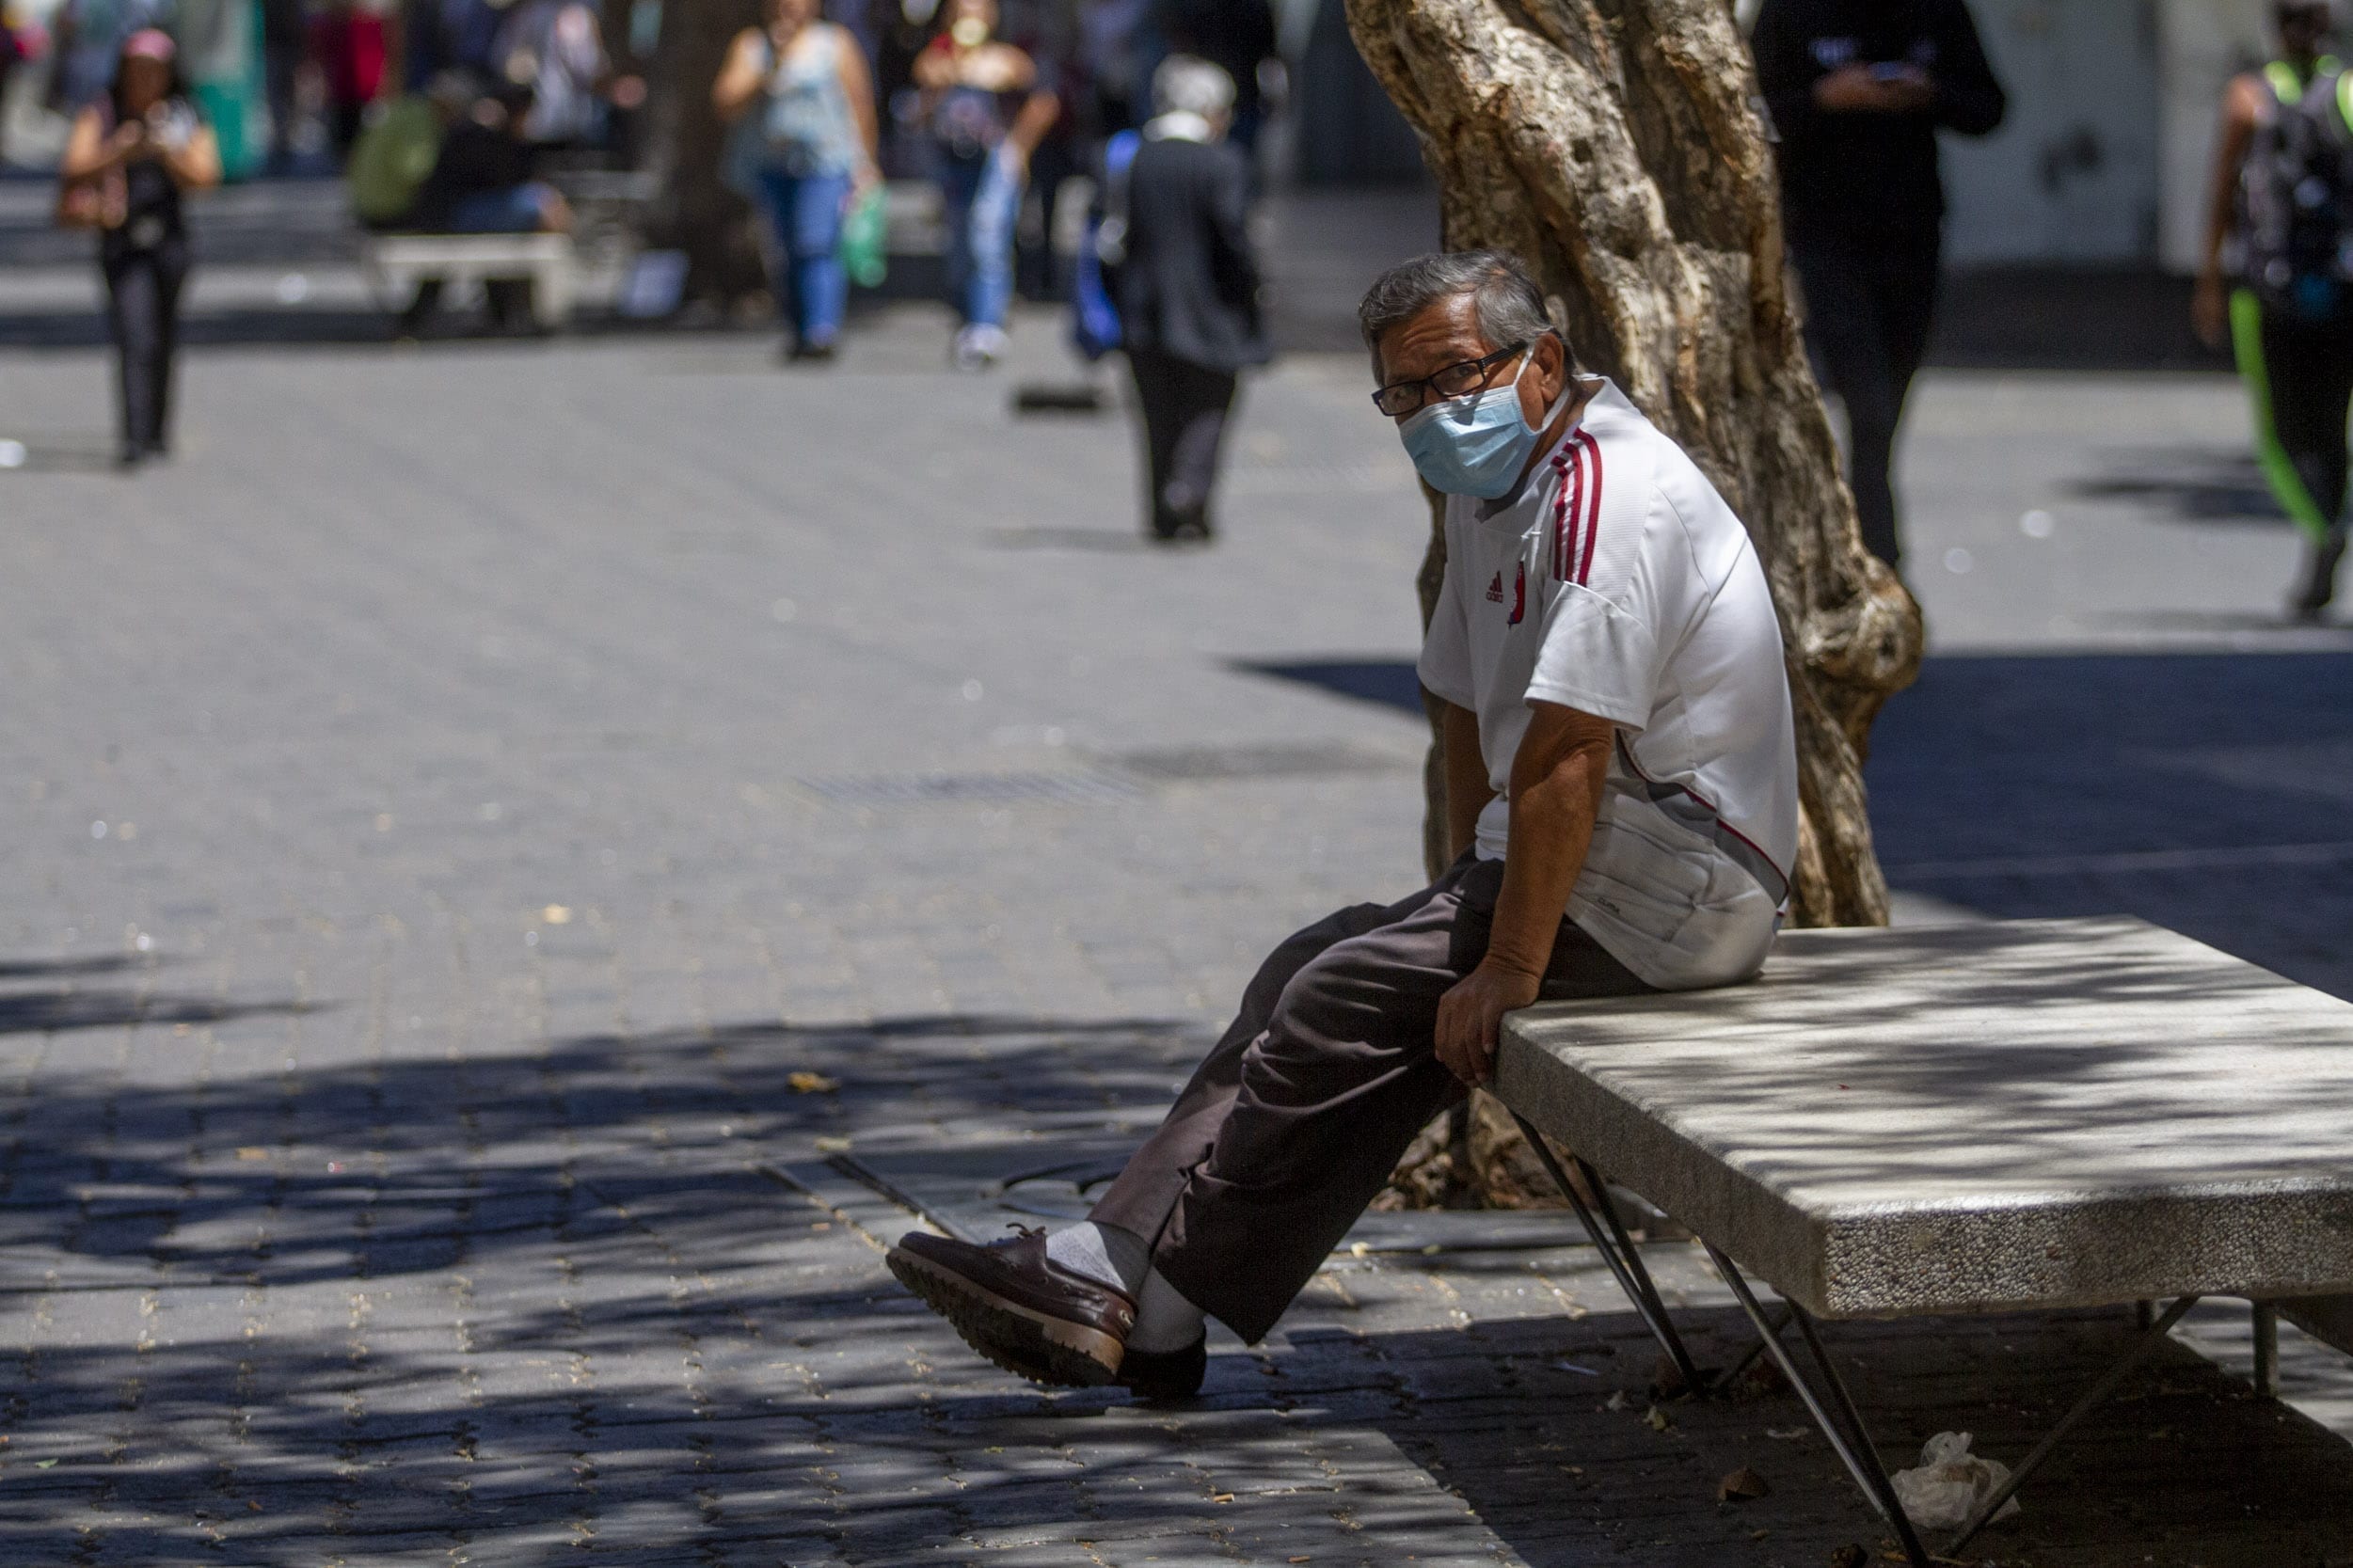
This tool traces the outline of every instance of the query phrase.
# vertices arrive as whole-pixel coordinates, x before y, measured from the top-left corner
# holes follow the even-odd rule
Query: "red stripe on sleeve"
[[[1583,523],[1583,544],[1576,579],[1581,586],[1588,585],[1599,523],[1602,499],[1603,468],[1598,443],[1589,434],[1580,431],[1580,444],[1590,458],[1592,478],[1589,513]]]

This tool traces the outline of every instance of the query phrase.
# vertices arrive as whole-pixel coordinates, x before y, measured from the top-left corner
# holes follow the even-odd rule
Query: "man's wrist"
[[[1479,967],[1487,969],[1496,974],[1512,975],[1532,982],[1541,982],[1546,968],[1546,964],[1527,962],[1524,957],[1506,952],[1501,952],[1491,949],[1483,958]]]

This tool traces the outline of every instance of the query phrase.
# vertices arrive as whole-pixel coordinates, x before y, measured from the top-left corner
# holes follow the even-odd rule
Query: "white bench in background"
[[[571,237],[554,233],[442,234],[397,232],[367,235],[362,245],[362,260],[387,309],[399,311],[420,283],[436,279],[450,287],[497,281],[530,280],[534,321],[544,329],[559,330],[570,320],[576,293],[576,265]]]

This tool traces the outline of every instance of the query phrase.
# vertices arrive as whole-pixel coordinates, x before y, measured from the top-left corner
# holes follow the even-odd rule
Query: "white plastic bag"
[[[1970,1454],[1971,1433],[1948,1432],[1935,1434],[1924,1445],[1919,1467],[1900,1471],[1891,1478],[1897,1497],[1916,1528],[1932,1530],[1958,1528],[1966,1523],[1982,1501],[2009,1479],[2009,1470],[2003,1465]],[[2015,1497],[2008,1499],[1994,1517],[2002,1519],[2020,1512]]]

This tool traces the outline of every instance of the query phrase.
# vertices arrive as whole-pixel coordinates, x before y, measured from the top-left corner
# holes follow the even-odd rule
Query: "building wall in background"
[[[2268,0],[2164,0],[2161,28],[2160,125],[2161,215],[2159,256],[2167,270],[2186,273],[2197,269],[2206,202],[2206,186],[2218,127],[2221,94],[2230,77],[2268,58],[2271,47]]]
[[[1948,256],[1957,264],[2010,262],[2126,263],[2154,261],[2160,230],[2160,0],[1978,0],[1972,8],[1990,59],[2011,98],[2008,118],[1998,132],[1981,140],[1947,136],[1945,167],[1949,202]]]

